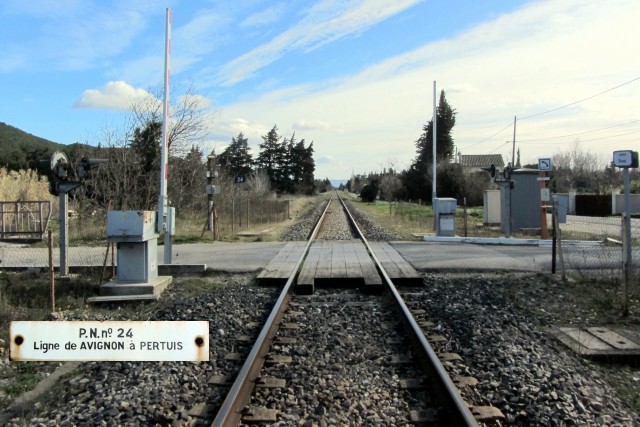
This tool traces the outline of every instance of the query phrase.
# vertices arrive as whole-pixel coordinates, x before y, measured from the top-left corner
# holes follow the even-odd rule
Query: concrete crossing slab
[[[576,353],[583,356],[590,357],[640,357],[640,337],[636,331],[627,330],[623,327],[617,326],[573,327],[561,327],[553,330],[552,333],[557,339]]]

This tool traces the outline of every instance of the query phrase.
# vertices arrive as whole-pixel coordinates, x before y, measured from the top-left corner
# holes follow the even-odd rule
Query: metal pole
[[[49,267],[50,294],[51,311],[55,313],[55,283],[53,261],[53,245],[52,232],[50,229],[48,232],[48,245]]]
[[[166,10],[166,26],[165,49],[164,80],[163,115],[162,132],[161,160],[160,179],[160,192],[158,200],[158,216],[157,220],[156,231],[160,233],[166,230],[167,187],[168,173],[168,130],[169,108],[169,92],[170,70],[169,64],[170,52],[171,13],[169,7]],[[165,244],[167,240],[165,236]],[[165,246],[165,250],[169,249]]]
[[[557,243],[557,235],[556,233],[557,227],[556,223],[557,219],[557,204],[554,200],[552,207],[552,274],[556,274],[556,265]]]
[[[511,205],[511,193],[510,184],[507,180],[507,182],[500,182],[501,189],[500,193],[501,197],[501,206],[507,207]],[[505,238],[511,238],[511,219],[509,213],[507,209],[501,209],[501,221],[502,229],[505,235]]]
[[[557,239],[558,250],[560,265],[561,273],[561,277],[563,281],[566,279],[564,264],[562,244],[562,237],[557,214],[558,214],[556,209],[555,213],[556,217],[555,219],[555,223]]]
[[[432,205],[434,222],[433,225],[433,230],[437,230],[437,224],[439,220],[439,215],[435,206],[436,205],[435,200],[437,197],[437,188],[436,183],[437,167],[436,163],[437,153],[437,118],[436,95],[436,82],[434,79],[433,86],[433,107],[432,130]]]
[[[0,202],[0,238],[4,238],[5,230],[5,219],[4,221],[5,216],[4,205],[5,207],[5,202]]]
[[[175,232],[175,208],[171,207],[168,207],[167,212],[167,224],[165,228],[164,243],[164,265],[172,265],[172,253],[173,235]]]
[[[208,213],[207,226],[207,230],[212,231],[214,226],[213,223],[213,194],[207,194],[208,204]],[[213,182],[213,162],[215,158],[214,156],[208,156],[207,167],[208,171],[207,184],[212,186]]]
[[[511,170],[515,169],[516,165],[515,156],[515,151],[516,129],[516,123],[518,117],[514,116],[513,137],[512,151]],[[512,197],[512,193],[513,189],[510,184],[509,189],[509,203],[508,207],[509,213],[509,220],[510,224],[512,223],[513,219],[512,202],[511,204]]]
[[[512,168],[515,168],[516,163],[515,160],[515,150],[516,130],[516,121],[517,119],[515,115],[514,117],[513,135],[512,154],[512,158],[511,162]]]
[[[432,173],[433,177],[432,182],[432,200],[437,197],[436,184],[436,175],[437,141],[437,118],[436,95],[436,82],[434,79],[433,86],[433,103],[432,136],[432,155],[433,155],[432,159],[433,163],[432,168]]]
[[[59,194],[59,215],[60,235],[59,239],[60,261],[59,274],[62,276],[68,276],[68,270],[67,260],[68,254],[68,194],[66,192]]]
[[[541,239],[547,239],[548,237],[547,217],[546,212],[546,202],[541,200],[540,215]],[[543,178],[540,181],[540,189],[542,190],[546,188],[546,180],[544,180],[545,176],[546,175],[544,171],[540,171],[539,174],[540,178]]]
[[[629,312],[628,305],[628,286],[630,277],[632,261],[631,240],[631,224],[630,220],[631,216],[630,189],[630,176],[629,167],[624,167],[624,194],[623,235],[623,286],[622,299],[623,316],[628,316]]]

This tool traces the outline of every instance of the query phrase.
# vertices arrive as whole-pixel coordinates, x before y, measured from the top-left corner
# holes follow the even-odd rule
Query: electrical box
[[[436,198],[433,203],[435,219],[436,221],[436,236],[456,236],[455,218],[457,203],[456,199],[452,198]]]
[[[205,189],[205,193],[211,195],[220,194],[221,192],[221,188],[218,184],[218,186],[214,185],[206,185]]]
[[[118,283],[148,283],[153,280],[157,279],[157,250],[156,211],[108,211],[107,216],[107,240],[116,243],[117,247]]]
[[[156,217],[156,211],[109,211],[107,214],[107,225],[106,232],[108,240],[114,242],[143,242],[159,237],[155,231]]]
[[[157,244],[150,244],[151,242],[156,243],[152,240],[147,242],[118,242],[117,245],[118,282],[123,283],[147,283],[158,278]]]
[[[176,217],[175,208],[173,207],[169,207],[168,206],[167,211],[166,228],[167,226],[166,232],[171,236],[175,236],[175,221]]]

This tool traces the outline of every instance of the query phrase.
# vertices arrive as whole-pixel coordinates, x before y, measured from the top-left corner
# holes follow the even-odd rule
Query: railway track
[[[637,412],[628,400],[618,394],[618,383],[632,391],[637,370],[583,361],[561,347],[543,330],[552,325],[589,322],[594,308],[574,302],[575,293],[586,289],[574,284],[561,284],[540,275],[464,271],[422,273],[417,284],[398,282],[395,274],[391,274],[414,318],[467,402],[499,408],[505,416],[496,422],[475,418],[484,425],[639,425]],[[56,313],[58,320],[206,320],[210,322],[210,363],[85,362],[57,382],[50,394],[32,404],[0,408],[0,424],[12,427],[54,425],[160,425],[209,426],[213,422],[284,285],[261,287],[253,273],[217,275],[196,279],[191,287],[173,286],[165,292],[161,306],[136,307],[137,314],[115,307],[97,311],[82,309]],[[422,368],[410,360],[419,360],[396,312],[388,305],[389,293],[364,295],[357,289],[319,289],[309,297],[292,292],[289,311],[285,312],[268,350],[259,354],[270,359],[257,373],[255,389],[247,403],[251,409],[262,407],[279,410],[272,425],[411,425],[411,411],[434,412],[441,425],[450,423],[424,389],[408,380],[422,375]],[[355,215],[377,255],[382,244],[395,238],[359,212]],[[299,219],[283,241],[302,246],[320,209],[315,208]],[[9,363],[5,352],[0,389],[0,405],[10,400],[1,391],[25,365]],[[335,222],[323,239],[351,239],[351,231],[334,233]],[[27,373],[44,374],[46,366],[29,365]],[[281,355],[291,357],[291,363],[282,363]],[[464,364],[455,353],[464,355]]]
[[[377,423],[407,424],[434,423],[441,425],[477,426],[476,416],[485,419],[500,417],[499,413],[482,408],[470,408],[461,398],[458,388],[473,383],[473,379],[458,377],[455,382],[449,376],[436,352],[425,337],[422,327],[429,328],[429,322],[418,323],[341,199],[337,197],[329,200],[303,251],[279,296],[213,422],[212,426],[228,426],[249,423],[297,423],[301,418],[323,425]],[[354,289],[331,288],[318,290],[312,295],[296,295],[295,288],[298,275],[314,240],[355,239],[364,246],[376,265],[384,284],[381,294],[369,295]],[[454,363],[460,358],[456,355],[443,353],[447,364]],[[336,235],[335,227],[344,230]],[[424,310],[418,310],[417,314],[424,315]]]

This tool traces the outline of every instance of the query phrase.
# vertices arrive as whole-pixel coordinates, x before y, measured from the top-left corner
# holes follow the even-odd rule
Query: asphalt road
[[[416,242],[395,241],[391,243],[407,261],[419,270],[503,270],[551,272],[551,248],[538,246],[484,245],[464,243]],[[179,244],[173,246],[173,264],[206,264],[207,268],[218,271],[239,272],[255,272],[263,269],[286,243],[280,242],[264,242],[242,243],[217,242],[206,244]],[[48,266],[48,252],[46,248],[25,248],[6,245],[0,248],[0,267],[31,267],[44,268]],[[69,251],[69,266],[101,266],[105,258],[105,247],[71,247]],[[593,256],[586,256],[581,252],[572,263],[583,268],[616,268],[618,264],[604,265],[606,258],[601,256],[602,248],[584,248],[580,250],[593,251]],[[164,257],[164,246],[158,246],[158,261],[162,264]],[[54,264],[59,265],[57,247],[54,251]],[[573,250],[567,247],[565,257],[569,258]],[[611,247],[610,251],[621,251]],[[593,260],[602,260],[595,264]]]

